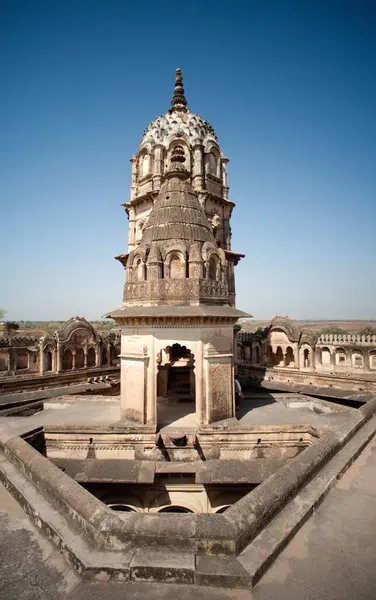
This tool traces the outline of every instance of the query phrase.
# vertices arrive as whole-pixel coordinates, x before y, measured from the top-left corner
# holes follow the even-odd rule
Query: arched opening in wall
[[[195,424],[195,389],[194,356],[186,346],[175,343],[161,350],[158,357],[157,382],[157,419],[158,427],[163,427],[177,421],[184,419],[184,424]],[[184,441],[177,440],[177,445],[184,445]]]
[[[331,356],[329,348],[325,347],[321,349],[321,363],[323,367],[329,367],[331,363]]]
[[[275,365],[278,366],[284,366],[284,361],[282,348],[279,346],[278,346],[275,353]]]
[[[363,368],[363,357],[360,351],[353,351],[352,354],[352,364],[353,368],[360,369],[358,368]]]
[[[29,367],[29,355],[27,351],[22,350],[18,350],[16,356],[16,369],[28,369]]]
[[[229,507],[230,509],[230,505],[225,505],[227,506],[223,506],[214,512],[217,514],[224,513]]]
[[[261,357],[260,348],[259,346],[255,346],[255,362],[256,364],[260,364],[261,362]]]
[[[218,171],[218,165],[219,163],[217,153],[213,151],[211,151],[206,154],[205,155],[205,172],[214,176],[217,177],[219,176]]]
[[[177,254],[173,254],[169,259],[169,277],[172,279],[181,279],[186,278],[186,261],[184,261],[182,257]]]
[[[185,507],[173,505],[171,506],[165,507],[159,510],[158,513],[193,513],[193,511]]]
[[[140,256],[139,258],[136,259],[136,260],[133,267],[133,279],[135,282],[144,280],[144,265],[142,260]]]
[[[84,352],[83,348],[78,347],[77,349],[76,347],[75,362],[76,369],[80,369],[84,368]]]
[[[274,355],[272,347],[269,345],[267,348],[267,362],[268,366],[273,366],[274,364]]]
[[[96,363],[95,349],[92,347],[91,346],[88,350],[87,355],[87,367],[94,367]]]
[[[303,364],[304,368],[308,368],[311,366],[310,363],[310,354],[309,349],[305,348],[303,354]]]
[[[346,354],[345,350],[341,348],[337,348],[335,352],[335,362],[337,366],[346,366]]]
[[[45,353],[45,371],[47,372],[52,371],[52,367],[53,357],[52,351],[48,350]]]
[[[121,504],[108,504],[107,506],[113,510],[115,511],[128,512],[137,512],[135,509],[127,505]]]
[[[369,354],[369,365],[370,369],[376,370],[376,351],[371,351]]]
[[[105,347],[102,348],[101,358],[102,358],[101,362],[103,366],[106,366],[108,363],[108,355],[107,348]]]
[[[63,353],[62,362],[62,370],[71,370],[73,367],[73,355],[71,350],[69,349],[65,349]]]
[[[151,169],[151,158],[145,149],[145,151],[140,155],[139,160],[139,177],[142,178],[146,176],[150,173]]]
[[[218,256],[214,254],[213,253],[210,257],[209,261],[208,270],[208,278],[214,281],[216,281],[220,279],[219,274],[220,276],[220,261]]]
[[[8,368],[8,354],[7,354],[3,352],[1,353],[0,354],[0,371],[6,371]]]
[[[295,363],[295,359],[294,354],[292,347],[288,346],[286,352],[286,366],[290,367],[294,367]]]

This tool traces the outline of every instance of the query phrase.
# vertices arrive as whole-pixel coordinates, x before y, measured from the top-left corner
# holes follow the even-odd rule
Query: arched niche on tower
[[[137,165],[138,179],[141,180],[148,176],[152,174],[153,170],[153,149],[150,143],[146,143],[139,151],[137,161]]]
[[[181,147],[183,149],[185,158],[185,167],[190,174],[192,169],[191,154],[189,140],[183,134],[178,137],[171,136],[168,142],[166,158],[165,159],[165,171],[171,166],[171,159],[173,151],[177,146]]]
[[[129,266],[127,270],[128,282],[135,282],[142,281],[146,280],[146,254],[143,248],[137,248],[137,250],[129,256],[128,262]]]
[[[209,174],[217,178],[221,178],[221,154],[219,149],[217,145],[209,141],[205,144],[204,153],[204,160],[205,174]]]
[[[164,270],[165,278],[174,279],[185,279],[186,277],[187,264],[185,251],[184,253],[179,249],[171,249],[166,255],[164,263]]]
[[[205,242],[202,249],[202,253],[205,267],[204,271],[204,278],[218,281],[222,281],[225,279],[226,259],[224,251],[213,244],[209,242]]]

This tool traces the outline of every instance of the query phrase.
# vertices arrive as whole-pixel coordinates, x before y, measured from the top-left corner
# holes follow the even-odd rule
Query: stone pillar
[[[193,190],[200,191],[204,189],[203,180],[203,148],[201,142],[196,141],[193,145],[193,159],[192,180]]]
[[[76,349],[72,350],[72,370],[76,370],[76,350],[74,350]]]
[[[153,189],[157,191],[160,189],[162,180],[163,173],[164,149],[163,145],[159,144],[154,147],[154,185]]]
[[[87,347],[85,347],[84,350],[84,367],[86,370],[87,366]]]
[[[143,336],[129,334],[125,331],[122,335],[122,345],[120,357],[121,361],[121,407],[122,417],[141,424],[145,424],[148,422],[156,422],[155,409],[152,405],[156,405],[156,397],[149,388],[151,381],[150,372],[148,377],[148,366],[150,362],[150,358],[144,351]]]
[[[137,182],[137,157],[133,156],[130,160],[132,166],[131,175],[131,200],[135,199],[136,194]]]
[[[62,351],[61,347],[59,343],[57,343],[56,354],[56,373],[60,373],[62,370]]]
[[[129,206],[128,210],[129,224],[129,234],[128,238],[129,242],[129,249],[130,251],[134,249],[135,245],[135,211],[133,207]]]
[[[40,375],[44,375],[45,369],[45,356],[43,351],[43,347],[41,344],[39,347],[39,371]]]
[[[100,355],[100,347],[97,345],[95,348],[95,366],[97,367],[101,366]]]
[[[298,342],[295,347],[294,356],[294,368],[299,369],[300,369],[300,355],[299,353],[300,351]]]
[[[217,344],[216,339],[205,347],[203,375],[206,381],[205,390],[205,401],[204,399],[205,410],[200,411],[203,416],[203,424],[208,424],[233,417],[235,413],[234,384],[234,369],[233,364],[234,360],[232,344],[228,343],[228,351],[225,350],[222,344]]]
[[[229,159],[225,157],[221,157],[222,169],[222,176],[223,194],[223,198],[227,200],[228,200],[228,193],[229,187],[228,189],[227,170],[227,165],[229,161]]]

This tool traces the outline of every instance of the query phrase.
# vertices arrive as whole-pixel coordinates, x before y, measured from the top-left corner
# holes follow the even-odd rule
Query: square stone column
[[[122,334],[122,345],[120,357],[121,361],[121,408],[122,418],[128,419],[144,425],[148,421],[147,410],[147,375],[149,358],[144,351],[143,336]]]
[[[223,338],[222,336],[216,336],[205,346],[204,357],[205,406],[205,412],[206,416],[205,423],[208,424],[218,421],[234,417],[235,413],[234,372],[234,365],[233,344],[230,339]]]

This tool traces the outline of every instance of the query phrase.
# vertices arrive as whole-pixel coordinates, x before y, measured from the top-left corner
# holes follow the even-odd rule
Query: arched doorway
[[[73,355],[71,350],[69,349],[65,349],[63,353],[62,364],[62,370],[71,370],[73,367]]]
[[[275,353],[275,365],[278,366],[283,366],[284,362],[283,357],[283,352],[281,347],[279,345]]]
[[[159,426],[164,426],[180,420],[188,415],[195,414],[195,390],[194,357],[189,348],[180,344],[176,343],[161,350],[158,357],[157,384],[157,421]],[[194,424],[195,418],[192,423]]]
[[[108,507],[115,511],[124,512],[136,512],[135,509],[127,505],[121,504],[109,504]]]
[[[214,512],[217,514],[224,513],[229,507],[230,509],[230,505],[227,505],[223,506]]]
[[[294,357],[294,353],[292,348],[290,347],[292,346],[288,346],[286,352],[286,366],[293,367],[294,367],[295,362]]]
[[[323,367],[330,367],[331,363],[331,354],[329,348],[325,347],[321,349],[321,363]]]
[[[96,363],[95,351],[96,350],[92,347],[88,349],[87,356],[87,367],[94,367]]]
[[[172,506],[165,507],[158,511],[158,513],[192,513],[193,511],[185,507],[172,505]]]
[[[84,351],[82,348],[78,348],[76,349],[75,364],[76,368],[79,369],[84,368]]]
[[[107,349],[108,348],[104,347],[102,349],[102,366],[103,366],[107,365],[108,361],[108,356]]]
[[[268,366],[273,366],[274,364],[274,356],[272,347],[269,345],[267,348],[267,362]]]
[[[45,353],[45,371],[47,372],[52,371],[52,360],[53,356],[51,351],[49,350],[48,349]]]
[[[310,366],[310,356],[309,349],[305,348],[307,349],[304,349],[303,358],[303,364],[304,368],[309,368]]]

